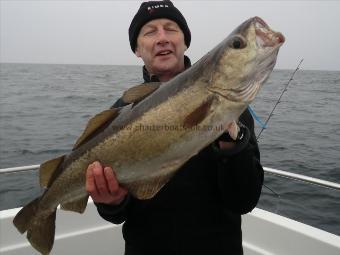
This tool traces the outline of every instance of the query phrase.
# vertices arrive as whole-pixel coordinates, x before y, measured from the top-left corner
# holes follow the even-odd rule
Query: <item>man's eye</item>
[[[156,31],[154,30],[150,30],[148,31],[147,31],[143,34],[146,35],[151,35]]]
[[[167,31],[177,32],[178,30],[175,28],[173,28],[169,27],[171,28],[166,28]]]

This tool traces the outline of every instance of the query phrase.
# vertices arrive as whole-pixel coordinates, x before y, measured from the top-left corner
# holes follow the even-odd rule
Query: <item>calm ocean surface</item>
[[[133,66],[50,65],[16,64],[0,64],[0,168],[39,164],[46,160],[68,152],[91,116],[111,106],[126,88],[142,82],[141,67]],[[296,75],[275,111],[275,115],[270,120],[268,129],[263,132],[259,140],[262,164],[268,167],[276,168],[340,183],[340,72],[324,71],[307,71],[301,70]],[[277,193],[279,197],[265,187],[258,207],[274,212],[328,231],[340,235],[340,192],[282,178],[266,175],[264,184]],[[0,175],[0,210],[21,206],[40,194],[37,171],[30,171],[25,173]],[[251,106],[263,120],[267,118],[282,90],[289,80],[292,70],[275,70]],[[261,129],[257,127],[256,134]]]

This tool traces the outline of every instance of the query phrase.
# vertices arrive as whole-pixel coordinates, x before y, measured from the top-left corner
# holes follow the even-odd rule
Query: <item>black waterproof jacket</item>
[[[236,149],[225,153],[218,148],[217,141],[205,148],[199,153],[190,159],[160,191],[150,200],[139,200],[129,195],[119,206],[113,206],[102,204],[96,204],[99,213],[105,220],[117,224],[124,222],[123,229],[123,234],[125,241],[125,255],[179,255],[190,254],[194,255],[227,254],[237,255],[243,253],[242,246],[241,215],[250,212],[256,205],[259,199],[263,182],[263,171],[260,161],[259,151],[254,132],[254,122],[248,110],[241,115],[240,120],[247,128],[243,128],[244,132],[250,134],[250,139],[237,141]],[[144,66],[143,71],[145,82],[156,81],[155,77],[150,78]],[[120,98],[114,106],[123,106],[124,102]],[[217,140],[228,140],[228,135],[224,134]],[[190,60],[186,57],[186,66],[190,65]]]

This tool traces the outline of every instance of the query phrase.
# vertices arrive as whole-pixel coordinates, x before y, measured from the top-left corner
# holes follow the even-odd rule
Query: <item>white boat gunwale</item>
[[[332,255],[340,254],[340,236],[330,233],[296,221],[258,208],[255,208],[251,213],[242,216],[243,247],[245,255],[264,255],[283,254],[298,255],[302,254],[317,255],[323,254]],[[124,241],[121,232],[121,225],[114,225],[101,219],[97,212],[92,200],[89,200],[88,207],[83,215],[58,209],[56,229],[55,245],[50,255],[65,254],[80,254],[84,255],[101,254],[120,255],[124,254]],[[12,223],[14,217],[21,208],[17,208],[0,211],[0,254],[5,255],[17,255],[38,254],[30,245],[26,239],[25,235],[21,235],[15,228]]]
[[[243,247],[245,255],[261,255],[285,254],[296,255],[304,254],[315,255],[324,254],[335,255],[340,254],[340,236],[325,231],[302,223],[258,208],[256,208],[250,213],[242,216]],[[55,243],[51,255],[64,254],[77,254],[88,255],[92,254],[115,255],[124,254],[124,241],[121,232],[121,225],[114,225],[103,220],[98,214],[91,198],[83,216],[76,213],[64,211],[58,209]],[[12,223],[14,217],[21,208],[15,208],[6,210],[0,211],[0,255],[17,255],[38,254],[30,245],[24,236],[17,231]],[[264,168],[266,173],[302,181],[333,189],[340,190],[339,184],[271,168]],[[39,164],[30,166],[0,169],[0,174],[35,170],[39,168]]]

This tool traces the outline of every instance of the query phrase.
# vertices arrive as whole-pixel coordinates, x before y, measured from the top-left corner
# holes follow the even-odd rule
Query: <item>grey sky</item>
[[[130,22],[142,1],[29,1],[0,1],[1,6],[0,31],[1,35],[0,48],[0,62],[48,63],[103,64],[132,65],[143,63],[132,54],[128,41],[128,29]],[[303,65],[303,69],[330,70],[340,70],[340,36],[339,32],[340,16],[340,1],[186,1],[174,0],[175,5],[180,9],[186,18],[192,33],[192,42],[187,54],[195,62],[230,33],[236,27],[242,22],[252,16],[260,16],[275,30],[282,32],[287,40],[280,52],[276,68],[294,69],[301,58],[305,59]]]

